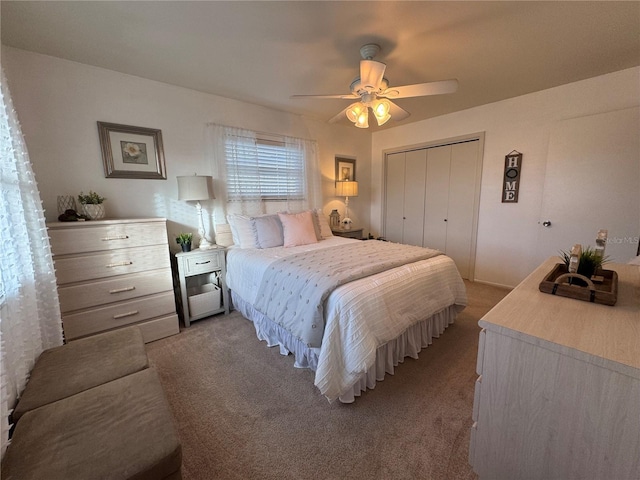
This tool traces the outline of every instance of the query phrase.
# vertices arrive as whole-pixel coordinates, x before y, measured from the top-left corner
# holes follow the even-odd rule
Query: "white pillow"
[[[320,232],[320,239],[328,238],[333,236],[327,217],[323,213],[322,209],[318,209],[314,211],[314,212],[319,224]]]
[[[318,242],[313,223],[311,210],[295,214],[289,214],[277,213],[280,219],[283,227],[284,239],[284,247],[290,247],[310,244]]]
[[[229,224],[215,224],[215,240],[216,244],[222,246],[226,247],[230,246],[234,244],[232,234],[231,228]]]
[[[230,225],[234,244],[242,248],[257,248],[257,239],[254,227],[253,226],[251,217],[235,214],[228,214],[227,219]]]
[[[252,217],[252,223],[257,239],[257,247],[262,249],[280,246],[284,245],[284,236],[282,224],[278,215],[276,214]]]

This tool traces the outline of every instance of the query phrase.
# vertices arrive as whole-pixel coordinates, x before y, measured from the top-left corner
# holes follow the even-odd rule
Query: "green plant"
[[[176,241],[176,243],[181,244],[179,245],[189,244],[192,242],[193,234],[191,233],[181,233],[177,236]]]
[[[601,270],[603,264],[607,262],[609,258],[608,256],[601,257],[597,251],[589,246],[582,250],[579,260],[578,268],[576,273],[584,276],[590,279],[600,268]],[[565,251],[560,251],[560,255],[567,268],[569,267],[570,257],[570,253]]]
[[[107,199],[94,192],[90,190],[88,194],[83,194],[82,190],[78,196],[78,199],[81,204],[101,204]]]

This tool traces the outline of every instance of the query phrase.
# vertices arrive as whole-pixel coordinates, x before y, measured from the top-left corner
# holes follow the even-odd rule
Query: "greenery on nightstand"
[[[181,233],[177,236],[176,240],[176,244],[177,243],[180,245],[190,244],[192,243],[193,233]]]

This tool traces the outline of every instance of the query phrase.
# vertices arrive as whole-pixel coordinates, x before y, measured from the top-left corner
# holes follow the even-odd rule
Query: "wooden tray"
[[[565,263],[558,263],[552,270],[543,280],[539,285],[539,290],[542,292],[560,296],[572,298],[584,301],[612,306],[616,303],[617,299],[618,285],[618,276],[616,272],[611,270],[600,270],[596,274],[605,278],[602,283],[594,283],[589,279],[581,275],[568,273]],[[577,279],[582,281],[584,286],[567,283],[570,281],[574,282]]]

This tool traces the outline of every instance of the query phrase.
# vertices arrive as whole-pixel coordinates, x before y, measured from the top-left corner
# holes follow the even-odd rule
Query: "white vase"
[[[83,213],[91,220],[96,220],[101,219],[105,217],[105,210],[104,203],[100,204],[82,204]]]

